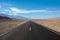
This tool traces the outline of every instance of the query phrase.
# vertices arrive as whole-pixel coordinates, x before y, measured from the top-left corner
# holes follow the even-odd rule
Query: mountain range
[[[21,16],[16,16],[4,14],[0,13],[0,19],[14,19],[12,18],[20,19],[27,20],[29,19]]]
[[[0,19],[14,19],[12,18],[20,19],[27,20],[31,20],[31,19],[20,16],[15,16],[6,14],[0,13]],[[56,17],[54,18],[49,18],[45,20],[53,20],[60,19],[60,17]],[[39,20],[41,20],[40,18]],[[44,19],[43,18],[43,20],[44,20]]]
[[[11,19],[9,17],[1,16],[0,15],[0,19]]]

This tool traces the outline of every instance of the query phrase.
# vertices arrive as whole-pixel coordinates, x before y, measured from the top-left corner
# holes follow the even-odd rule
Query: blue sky
[[[22,16],[27,18],[38,19],[44,19],[49,18],[60,17],[60,0],[0,0],[0,13],[11,15],[16,16]]]

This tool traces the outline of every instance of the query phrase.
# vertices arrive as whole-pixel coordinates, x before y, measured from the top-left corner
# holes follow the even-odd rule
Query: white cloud
[[[48,10],[27,10],[22,12],[23,13],[30,13],[41,12],[48,12]]]
[[[57,13],[59,12],[60,14],[60,11],[56,11],[48,10],[44,9],[46,10],[33,10],[23,9],[15,8],[17,7],[12,7],[11,4],[6,4],[4,5],[4,12],[2,9],[3,13],[7,13],[11,15],[16,15],[20,13],[26,13],[24,14],[31,13],[51,13],[56,12],[54,13],[58,12]],[[0,8],[2,8],[3,9],[2,7],[3,5],[0,4]],[[7,6],[7,10],[5,7],[5,6]],[[49,7],[48,9],[50,9]]]
[[[19,13],[21,11],[19,9],[15,8],[10,8],[12,12]]]
[[[13,15],[16,15],[20,13],[26,13],[24,14],[31,13],[60,13],[60,11],[52,10],[30,10],[24,9],[20,9],[13,7],[12,8],[11,6],[10,11],[12,11]]]
[[[30,13],[41,12],[45,12],[43,13],[47,12],[51,12],[53,11],[43,10],[23,10],[25,9],[21,10],[23,9],[14,8],[10,8],[12,12],[17,13]]]

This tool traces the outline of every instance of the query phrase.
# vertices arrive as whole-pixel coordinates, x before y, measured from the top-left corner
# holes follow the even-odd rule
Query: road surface
[[[33,22],[30,21],[26,23],[22,25],[21,25],[17,28],[13,30],[9,37],[8,37],[4,40],[60,40],[60,35],[58,35],[55,33],[51,31],[50,31],[46,28]],[[14,33],[14,31],[15,31],[15,32]]]
[[[31,22],[32,30],[31,32],[32,36],[32,40],[60,40],[60,36],[56,34],[48,29],[41,25],[39,25],[33,22]]]

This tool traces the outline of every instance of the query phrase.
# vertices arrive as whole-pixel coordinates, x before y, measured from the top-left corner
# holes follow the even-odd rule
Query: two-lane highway
[[[12,34],[9,34],[11,35],[4,40],[60,40],[60,35],[55,34],[54,32],[50,31],[46,28],[31,21],[28,22],[24,24],[19,26],[19,27],[12,31]],[[14,32],[15,30],[16,32]],[[18,31],[16,31],[16,30],[17,30]]]

